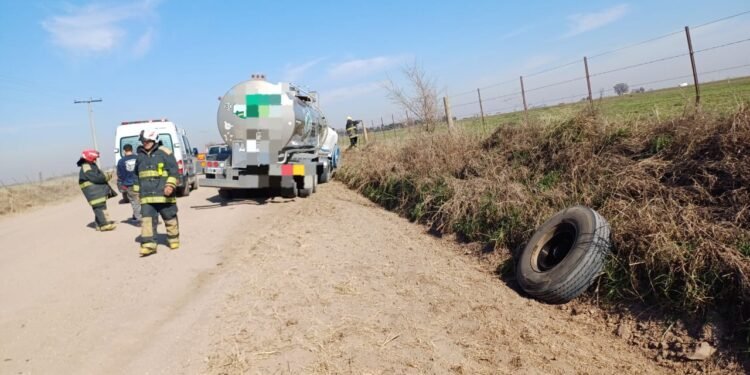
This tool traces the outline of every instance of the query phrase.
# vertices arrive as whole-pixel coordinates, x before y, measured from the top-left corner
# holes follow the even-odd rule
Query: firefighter
[[[156,252],[157,244],[155,239],[158,216],[160,214],[165,224],[169,248],[175,250],[179,248],[179,231],[176,200],[176,187],[179,181],[178,167],[175,158],[170,149],[159,142],[159,133],[155,130],[147,130],[142,132],[141,139],[142,145],[138,147],[135,171],[137,178],[133,190],[139,193],[140,197],[142,219],[141,226],[141,245],[140,252],[141,256],[147,256]]]
[[[125,144],[123,147],[124,155],[119,161],[117,165],[117,186],[119,187],[120,191],[124,193],[131,205],[132,209],[132,216],[129,220],[136,225],[140,225],[141,215],[141,210],[138,192],[133,191],[133,186],[136,181],[136,177],[134,173],[136,160],[137,156],[133,152],[133,147],[129,144]]]
[[[108,183],[109,176],[102,172],[95,161],[99,158],[99,151],[89,149],[83,151],[76,165],[80,167],[79,178],[79,185],[86,199],[93,209],[95,216],[95,228],[99,231],[110,231],[116,229],[116,224],[109,220],[106,209],[106,200],[114,195]]]
[[[348,116],[345,128],[350,140],[350,144],[349,149],[356,147],[358,138],[357,131],[357,124],[361,123],[361,120],[352,120],[352,116]]]

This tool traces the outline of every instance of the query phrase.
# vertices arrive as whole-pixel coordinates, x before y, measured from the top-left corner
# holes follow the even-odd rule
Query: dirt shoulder
[[[379,208],[338,183],[323,186],[312,198],[279,207],[261,226],[248,228],[246,242],[236,244],[233,263],[243,279],[238,290],[230,294],[222,313],[221,326],[209,358],[210,373],[558,373],[669,373],[638,350],[613,335],[605,325],[523,297],[504,284],[471,257],[458,256],[459,248],[449,242],[426,235],[423,228]]]

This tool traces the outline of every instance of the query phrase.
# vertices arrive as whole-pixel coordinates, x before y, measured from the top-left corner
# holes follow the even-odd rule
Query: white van
[[[192,148],[186,135],[184,129],[179,128],[173,123],[166,119],[156,119],[158,120],[132,121],[123,122],[117,127],[115,143],[115,165],[124,155],[123,146],[130,144],[133,148],[134,154],[141,143],[139,139],[141,132],[147,129],[154,129],[159,131],[159,139],[162,144],[172,150],[178,165],[178,170],[181,175],[180,184],[177,188],[177,192],[178,196],[185,196],[189,195],[190,191],[198,188],[198,182],[196,174],[197,162],[197,149]]]

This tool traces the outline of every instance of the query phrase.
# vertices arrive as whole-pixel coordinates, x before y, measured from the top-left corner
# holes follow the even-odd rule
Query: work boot
[[[116,228],[116,224],[113,222],[111,222],[102,226],[97,227],[97,230],[102,232],[107,231],[111,231],[115,229]]]
[[[155,242],[150,242],[146,243],[142,243],[141,245],[140,252],[141,257],[143,257],[151,255],[155,253],[156,253],[156,249],[157,245]]]
[[[145,257],[153,254],[156,253],[156,249],[147,248],[145,247],[141,247],[140,249],[140,253],[141,257]]]
[[[169,241],[169,247],[171,250],[175,250],[179,249],[180,245],[179,240],[171,240],[173,241]]]

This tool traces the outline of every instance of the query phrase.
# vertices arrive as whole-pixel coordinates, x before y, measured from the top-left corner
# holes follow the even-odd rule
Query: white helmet
[[[142,142],[148,140],[150,140],[156,143],[158,143],[159,139],[159,135],[158,131],[151,129],[142,132],[141,139]]]
[[[347,120],[352,120],[352,117],[351,116],[347,116]]]

